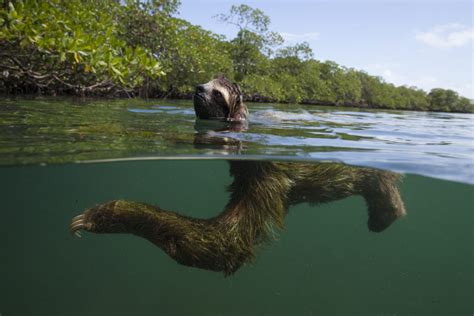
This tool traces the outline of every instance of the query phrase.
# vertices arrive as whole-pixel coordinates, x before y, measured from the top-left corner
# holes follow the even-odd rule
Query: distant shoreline
[[[364,110],[387,110],[400,111],[421,112],[450,113],[473,114],[474,112],[464,111],[451,111],[433,110],[427,109],[425,110],[391,107],[380,105],[372,105],[365,103],[341,102],[336,102],[317,100],[303,100],[300,102],[288,102],[276,101],[264,96],[258,95],[244,95],[244,102],[267,104],[283,104],[291,106],[292,105],[307,105],[311,106],[336,107]],[[141,96],[111,95],[113,94],[79,96],[75,94],[62,94],[58,95],[40,94],[34,94],[30,93],[22,94],[10,94],[0,93],[0,108],[2,107],[1,100],[3,98],[16,99],[14,98],[25,99],[56,99],[60,100],[64,98],[68,99],[70,98],[80,100],[95,100],[132,99],[155,100],[187,100],[192,101],[192,93],[187,94],[163,96],[157,96],[147,97]]]

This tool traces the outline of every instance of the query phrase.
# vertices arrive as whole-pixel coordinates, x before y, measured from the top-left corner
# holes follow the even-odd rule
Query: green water
[[[239,269],[235,275],[225,278],[222,274],[179,265],[151,243],[131,235],[99,235],[84,233],[81,239],[71,235],[68,228],[71,218],[87,207],[113,199],[121,198],[155,204],[193,217],[209,217],[220,212],[230,197],[224,188],[232,181],[225,161],[147,161],[93,164],[69,164],[45,166],[17,166],[0,168],[1,210],[0,214],[1,250],[0,312],[1,316],[20,315],[472,315],[474,291],[473,225],[474,186],[412,175],[407,175],[400,188],[408,214],[381,233],[370,233],[366,226],[366,208],[361,197],[354,197],[320,206],[299,205],[291,208],[286,219],[286,228],[276,241],[259,249],[256,262]]]

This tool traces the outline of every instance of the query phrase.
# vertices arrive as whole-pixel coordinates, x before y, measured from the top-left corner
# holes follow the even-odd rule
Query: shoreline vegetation
[[[342,66],[332,61],[319,61],[307,42],[287,46],[280,34],[270,31],[270,19],[263,11],[244,5],[232,6],[229,11],[214,17],[223,23],[235,26],[238,32],[235,38],[229,39],[176,17],[180,4],[178,0],[123,1],[111,0],[96,1],[28,0],[9,0],[0,5],[0,95],[53,95],[162,98],[190,98],[196,83],[206,82],[217,74],[224,74],[241,85],[246,101],[331,105],[364,108],[474,113],[474,103],[453,90],[437,88],[427,92],[415,87],[396,86],[366,72]]]

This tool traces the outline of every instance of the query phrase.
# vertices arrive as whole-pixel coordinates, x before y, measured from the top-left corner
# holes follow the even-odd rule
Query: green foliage
[[[185,97],[192,93],[196,84],[204,82],[221,73],[241,84],[248,100],[338,105],[377,108],[463,112],[474,112],[474,103],[451,90],[433,89],[429,94],[415,87],[397,87],[365,72],[343,67],[332,61],[322,62],[314,59],[314,54],[307,42],[283,46],[283,39],[279,34],[270,30],[270,18],[260,10],[246,5],[232,6],[228,13],[216,16],[218,20],[237,27],[237,36],[230,40],[173,16],[178,10],[180,0],[109,0],[93,1],[73,0],[7,1],[0,8],[0,92],[41,92],[55,94],[62,93],[107,95],[116,93],[129,95]]]
[[[428,95],[428,99],[430,104],[430,108],[435,111],[454,112],[474,112],[474,105],[467,98],[461,97],[453,90],[436,88],[437,89],[432,89]]]
[[[312,50],[307,42],[302,42],[304,43],[299,43],[292,46],[288,46],[281,48],[277,51],[276,56],[279,57],[284,58],[291,57],[295,58],[299,60],[307,60],[311,59],[315,56],[314,55]]]
[[[283,39],[280,34],[269,30],[270,18],[259,9],[256,9],[244,4],[237,6],[233,5],[228,14],[221,14],[215,17],[220,21],[237,26],[239,29],[239,33],[243,31],[255,34],[253,39],[257,45],[258,44],[260,49],[274,47],[283,43]]]
[[[156,55],[163,65],[166,73],[166,75],[156,81],[157,89],[166,87],[167,91],[172,93],[184,94],[194,90],[196,83],[208,81],[213,75],[220,73],[225,73],[232,76],[232,61],[229,55],[230,45],[221,37],[183,20],[173,18],[168,21],[174,31],[171,36],[162,37],[161,42],[149,47]]]
[[[23,83],[39,89],[72,90],[83,94],[96,88],[129,90],[143,83],[146,78],[154,78],[163,74],[160,64],[147,50],[139,46],[130,46],[119,37],[121,26],[116,17],[124,15],[127,8],[112,0],[95,2],[75,0],[64,1],[58,0],[39,1],[27,0],[11,2],[0,10],[0,15],[2,23],[0,31],[0,47],[2,58],[0,65],[3,70],[3,83],[13,89]]]
[[[283,44],[283,38],[277,33],[269,30],[270,18],[264,14],[261,10],[252,8],[243,4],[239,6],[232,6],[229,13],[218,15],[217,18],[222,22],[237,26],[239,30],[235,39],[231,40],[231,47],[230,51],[235,73],[235,79],[239,81],[243,80],[245,76],[256,74],[256,69],[263,68],[267,60],[273,53],[273,47]]]
[[[176,1],[166,7],[169,9],[165,12],[162,8],[167,1],[158,1],[158,6],[148,2],[136,1],[127,1],[127,13],[121,17],[120,22],[123,26],[121,37],[129,45],[133,47],[141,46],[151,51],[162,67],[165,74],[156,80],[147,83],[147,92],[153,95],[180,95],[188,93],[193,90],[196,82],[203,82],[208,80],[212,74],[221,73],[232,73],[232,63],[228,51],[230,46],[223,37],[212,33],[181,19],[170,16],[176,9]]]

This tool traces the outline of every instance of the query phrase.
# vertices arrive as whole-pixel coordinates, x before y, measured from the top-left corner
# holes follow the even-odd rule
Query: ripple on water
[[[376,167],[469,183],[474,183],[473,168],[474,148],[473,144],[474,127],[472,114],[430,113],[426,112],[349,110],[338,108],[294,105],[250,104],[251,116],[248,130],[240,132],[224,132],[226,124],[221,122],[196,123],[191,101],[153,100],[89,100],[57,99],[25,100],[0,99],[0,165],[62,163],[102,159],[124,159],[146,157],[162,158],[166,157],[223,158],[244,159],[249,157],[261,159],[316,160],[334,160],[350,164]],[[193,145],[195,131],[217,130],[217,137],[231,137],[243,142],[237,152],[235,148],[219,150]]]

